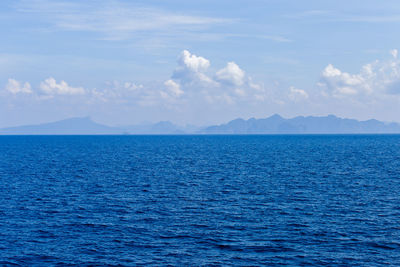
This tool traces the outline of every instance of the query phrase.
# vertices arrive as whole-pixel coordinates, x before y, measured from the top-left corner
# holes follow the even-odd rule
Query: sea
[[[0,136],[0,266],[400,266],[400,135],[220,135],[216,136],[194,135],[190,136]]]

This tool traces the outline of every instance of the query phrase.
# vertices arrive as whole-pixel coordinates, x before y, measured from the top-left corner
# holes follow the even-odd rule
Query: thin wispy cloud
[[[179,31],[192,31],[206,27],[211,27],[212,25],[230,23],[234,21],[232,19],[218,18],[211,17],[190,15],[149,7],[141,6],[130,3],[125,3],[118,1],[94,1],[77,3],[57,1],[39,0],[34,1],[22,1],[15,5],[17,11],[35,16],[44,21],[48,25],[46,30],[63,31],[71,31],[92,32],[102,34],[101,39],[114,40],[125,40],[133,37],[138,33],[143,32],[148,33],[152,31],[160,32]]]
[[[153,7],[118,1],[95,1],[70,2],[62,1],[36,0],[30,1],[24,0],[17,2],[14,6],[16,11],[22,14],[33,16],[44,23],[40,30],[45,31],[88,32],[97,34],[96,39],[112,41],[119,41],[133,39],[151,39],[154,44],[154,34],[158,34],[155,43],[163,43],[162,40],[166,40],[177,37],[193,39],[204,41],[221,40],[232,38],[250,38],[263,39],[281,43],[292,42],[292,40],[284,36],[273,34],[249,34],[237,33],[220,29],[216,32],[209,31],[214,28],[239,23],[241,19],[231,18],[194,15],[168,10]]]
[[[398,15],[390,15],[384,14],[380,16],[378,15],[372,15],[368,16],[362,15],[348,15],[342,16],[338,18],[339,21],[350,22],[370,23],[396,23],[400,22],[400,16]]]

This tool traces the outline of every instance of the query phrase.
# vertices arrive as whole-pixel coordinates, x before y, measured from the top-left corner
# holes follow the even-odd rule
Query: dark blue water
[[[9,137],[3,135],[0,139],[0,265],[9,264],[36,266],[51,265],[195,265],[352,265],[357,266],[400,265],[400,136],[53,136]]]

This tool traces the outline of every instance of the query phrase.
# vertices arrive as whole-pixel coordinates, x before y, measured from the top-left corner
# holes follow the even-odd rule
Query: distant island
[[[387,123],[372,119],[365,121],[360,121],[353,119],[346,119],[337,117],[333,115],[317,117],[318,116],[300,116],[288,119],[282,117],[277,114],[267,118],[259,119],[252,118],[247,120],[241,119],[236,119],[224,124],[205,127],[198,127],[192,126],[182,127],[167,121],[164,121],[153,124],[145,124],[129,126],[114,127],[101,124],[95,122],[88,117],[78,118],[72,118],[50,123],[12,127],[0,129],[0,135],[121,135],[125,134],[140,135],[150,134],[157,135],[202,134],[239,134],[243,135],[250,134],[400,134],[400,123]]]

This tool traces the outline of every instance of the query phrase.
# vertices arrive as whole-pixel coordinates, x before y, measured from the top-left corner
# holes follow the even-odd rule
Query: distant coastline
[[[388,123],[372,119],[364,121],[342,118],[332,115],[318,117],[316,116],[300,116],[288,119],[276,114],[270,117],[259,119],[252,118],[245,120],[239,118],[220,125],[213,125],[206,127],[202,127],[190,126],[182,127],[168,121],[163,121],[153,124],[148,124],[114,127],[105,125],[95,122],[90,117],[73,118],[42,124],[13,127],[4,128],[0,129],[0,135],[185,135],[190,134],[209,135],[239,135],[262,134],[400,134],[400,123]]]

